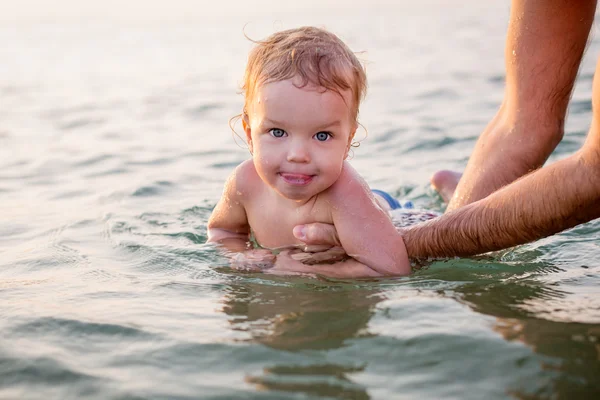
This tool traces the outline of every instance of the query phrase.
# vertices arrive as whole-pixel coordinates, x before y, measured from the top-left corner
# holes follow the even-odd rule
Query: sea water
[[[77,2],[63,1],[15,3],[0,20],[0,399],[319,399],[417,399],[592,398],[600,394],[600,224],[597,220],[531,244],[479,257],[435,261],[406,278],[369,281],[250,274],[233,271],[213,247],[205,245],[207,220],[233,167],[250,156],[242,141],[231,132],[227,122],[243,108],[239,87],[250,43],[278,30],[303,25],[324,26],[341,36],[366,61],[370,87],[359,118],[367,130],[357,132],[362,142],[350,161],[371,185],[413,202],[418,207],[443,212],[444,203],[428,186],[428,177],[438,169],[463,170],[477,137],[500,105],[504,85],[503,46],[509,10],[507,1],[401,2],[378,0],[356,5],[330,0],[291,4],[266,0],[251,2],[227,0],[217,4],[179,0],[159,2]],[[548,163],[567,156],[582,145],[591,119],[591,82],[600,42],[593,37],[581,69],[568,117],[566,135]]]

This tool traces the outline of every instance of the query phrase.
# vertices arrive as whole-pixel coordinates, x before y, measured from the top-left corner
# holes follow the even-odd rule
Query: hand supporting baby
[[[348,257],[343,248],[339,247],[319,246],[304,246],[301,248],[294,246],[289,248],[279,249],[275,255],[273,251],[266,249],[254,249],[232,254],[230,258],[231,267],[237,270],[251,272],[281,273],[286,271],[291,272],[306,272],[306,269],[299,264],[310,266],[320,264],[331,264],[340,261],[342,261]]]

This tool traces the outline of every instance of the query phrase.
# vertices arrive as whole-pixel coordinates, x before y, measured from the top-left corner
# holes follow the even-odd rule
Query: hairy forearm
[[[572,227],[578,224],[600,217],[600,178],[598,154],[582,150],[568,158],[532,173],[481,200],[445,214],[438,218],[406,229],[402,232],[409,256],[414,257],[435,257],[468,256],[510,247],[542,238]]]
[[[512,0],[511,11],[505,50],[506,86],[504,99],[498,113],[484,130],[476,144],[463,176],[447,209],[454,210],[485,197],[505,185],[542,166],[562,138],[567,107],[593,20],[597,0]]]
[[[512,117],[522,120],[520,113],[530,115],[529,119],[531,123],[543,124],[549,120],[553,122],[556,117],[561,119],[565,116],[568,103],[594,18],[596,0],[513,0],[511,4],[511,9],[505,48],[506,85],[505,102],[508,102]]]

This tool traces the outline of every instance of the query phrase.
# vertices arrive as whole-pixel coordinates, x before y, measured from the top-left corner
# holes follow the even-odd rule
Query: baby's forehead
[[[310,82],[303,82],[298,79],[293,78],[275,81],[268,81],[262,84],[258,85],[254,93],[254,101],[263,101],[267,99],[288,98],[292,97],[296,98],[300,97],[317,99],[336,97],[341,99],[348,107],[352,107],[353,103],[352,92],[350,89],[345,89],[340,87],[330,88]]]
[[[334,91],[319,86],[299,87],[288,81],[280,81],[266,84],[258,93],[248,108],[248,115],[253,122],[258,125],[264,125],[277,124],[284,128],[290,128],[295,127],[300,129],[315,128],[337,124],[344,128],[349,127],[351,130],[355,117],[352,105],[351,96],[344,96]]]

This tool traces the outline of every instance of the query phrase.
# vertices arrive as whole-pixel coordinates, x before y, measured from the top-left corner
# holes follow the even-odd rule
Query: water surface
[[[103,2],[104,8],[65,0],[54,6],[13,5],[15,19],[3,18],[0,27],[0,278],[0,397],[8,399],[191,399],[203,398],[342,399],[495,399],[514,398],[557,399],[593,398],[600,394],[600,223],[595,221],[529,245],[475,258],[437,261],[406,278],[377,281],[350,281],[237,273],[205,242],[207,220],[231,169],[249,156],[240,139],[236,142],[226,123],[243,107],[238,88],[250,42],[243,37],[260,38],[276,30],[306,24],[325,26],[338,34],[367,61],[370,89],[360,117],[369,133],[351,161],[371,185],[412,201],[419,207],[442,210],[444,205],[426,182],[437,168],[463,169],[477,137],[497,108],[503,94],[503,44],[509,9],[506,1],[449,3],[441,1],[402,4],[380,0],[354,6],[331,0],[292,7],[267,0],[254,4],[231,0],[208,9],[195,2]],[[591,116],[591,81],[600,42],[593,38],[583,64],[567,122],[567,134],[549,162],[562,158],[582,145]]]

